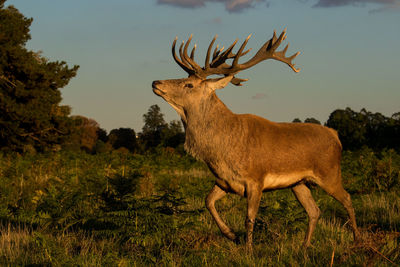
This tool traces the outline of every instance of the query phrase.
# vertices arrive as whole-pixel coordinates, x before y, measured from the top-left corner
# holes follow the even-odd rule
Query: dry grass
[[[48,233],[44,230],[33,230],[23,226],[12,227],[9,223],[8,226],[0,228],[0,265],[25,265],[29,264],[50,265],[60,266],[68,263],[75,258],[84,266],[103,266],[103,264],[111,254],[110,252],[115,251],[117,244],[116,240],[111,238],[100,240],[96,239],[81,232],[76,232],[52,234]],[[125,259],[116,257],[115,260],[119,260],[122,264]]]
[[[0,266],[22,266],[32,264],[50,266],[247,266],[389,266],[400,265],[399,233],[400,223],[400,198],[397,192],[387,192],[352,196],[363,239],[362,243],[354,244],[344,208],[325,193],[312,190],[323,214],[317,226],[310,249],[303,250],[302,243],[307,225],[307,216],[289,189],[264,193],[256,222],[253,253],[248,253],[244,244],[245,234],[244,222],[246,211],[246,200],[231,193],[217,202],[216,207],[225,221],[238,235],[240,242],[236,244],[224,238],[205,207],[204,200],[214,181],[211,173],[200,164],[176,167],[174,162],[167,166],[144,160],[140,157],[124,162],[120,159],[86,156],[79,158],[73,154],[32,163],[28,160],[18,163],[6,159],[0,162],[0,178],[7,182],[1,185],[4,203],[0,210],[3,224],[0,228]],[[134,197],[146,203],[153,203],[155,196],[166,194],[183,200],[186,204],[174,208],[175,212],[166,215],[151,209],[141,218],[132,218],[121,212],[121,221],[135,220],[143,224],[138,227],[127,225],[131,232],[119,232],[117,238],[92,228],[76,226],[64,231],[53,226],[47,228],[31,223],[35,218],[35,210],[45,197],[49,201],[45,211],[50,217],[53,205],[55,210],[63,205],[74,203],[60,214],[68,219],[68,211],[84,206],[85,201],[91,201],[87,208],[95,213],[101,194],[100,185],[105,186],[110,176],[131,174],[137,170],[141,171]],[[90,194],[97,198],[83,198],[76,202],[69,201],[71,194]],[[59,185],[58,191],[45,190],[52,185]],[[21,220],[26,223],[19,225],[15,222]],[[23,211],[22,204],[28,207]],[[76,188],[70,192],[71,186]]]
[[[361,201],[362,219],[361,223],[373,223],[378,224],[386,228],[384,229],[399,232],[400,230],[400,199],[397,192],[388,193],[373,195],[365,195],[361,197]]]
[[[17,226],[19,227],[11,227],[11,223],[6,226],[0,226],[0,258],[3,263],[9,262],[13,262],[17,259],[24,259],[28,260],[29,256],[25,254],[30,251],[31,237],[32,235],[29,230],[25,227]]]

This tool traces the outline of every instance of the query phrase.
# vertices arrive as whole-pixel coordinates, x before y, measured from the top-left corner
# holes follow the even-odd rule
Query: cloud
[[[379,8],[376,8],[369,11],[370,14],[383,12],[386,11],[400,11],[400,0],[398,0],[392,4],[388,4],[383,6]]]
[[[193,8],[202,7],[206,4],[203,3],[207,0],[158,0],[158,4],[172,5],[173,6],[185,8]]]
[[[252,6],[253,1],[251,0],[231,0],[229,1],[225,1],[225,5],[226,9],[230,12],[239,12]]]
[[[184,8],[196,8],[203,7],[208,3],[221,3],[225,5],[225,8],[228,12],[233,13],[238,13],[243,11],[246,9],[254,7],[256,3],[265,2],[269,3],[265,0],[157,0],[157,3],[160,4],[169,5]]]
[[[398,0],[318,0],[318,2],[312,7],[320,7],[324,8],[335,7],[351,5],[354,6],[363,6],[367,4],[374,4],[382,6],[376,10],[398,7],[400,6],[400,1]]]
[[[257,94],[251,97],[254,101],[255,100],[263,99],[267,98],[267,95],[263,93],[255,93]]]
[[[265,3],[265,7],[269,7],[271,2],[270,0],[157,0],[157,4],[162,5],[168,5],[182,8],[186,8],[191,9],[204,7],[210,4],[217,3],[224,4],[226,10],[230,13],[239,13],[250,8],[254,8],[257,4],[261,3]],[[375,8],[369,11],[371,13],[375,13],[384,11],[395,10],[400,10],[400,0],[310,0],[315,4],[311,6],[314,8],[326,8],[346,6],[364,6],[368,4],[375,5]],[[308,0],[296,0],[303,3],[311,2]]]
[[[222,19],[219,17],[217,17],[211,20],[212,25],[213,24],[221,24],[222,23]]]

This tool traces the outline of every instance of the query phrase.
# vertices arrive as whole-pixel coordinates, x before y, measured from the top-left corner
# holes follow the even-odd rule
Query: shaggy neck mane
[[[215,149],[216,147],[221,148],[229,144],[229,140],[232,138],[232,134],[238,126],[236,115],[226,107],[224,103],[213,92],[207,100],[202,102],[198,105],[188,107],[185,111],[187,122],[185,129],[186,131],[185,148],[187,152],[198,159],[205,161],[212,160],[221,149]]]

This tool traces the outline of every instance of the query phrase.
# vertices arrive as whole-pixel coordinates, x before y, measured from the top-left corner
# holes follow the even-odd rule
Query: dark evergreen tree
[[[136,139],[136,135],[133,129],[129,128],[121,128],[117,129],[112,129],[108,137],[108,142],[114,149],[118,149],[122,147],[126,148],[127,149],[131,152],[136,152],[138,148]]]
[[[22,150],[27,146],[42,150],[63,142],[64,138],[68,135],[71,122],[68,117],[71,109],[67,106],[60,106],[61,98],[60,88],[66,86],[71,78],[76,75],[78,65],[70,68],[63,62],[57,61],[53,62],[49,61],[37,52],[30,51],[25,47],[26,43],[31,37],[29,31],[32,20],[23,16],[17,9],[12,6],[4,7],[5,0],[0,0],[0,149]]]
[[[304,122],[306,123],[310,123],[319,124],[320,126],[321,122],[320,121],[312,117],[313,118],[306,118]]]
[[[98,139],[103,142],[106,143],[108,141],[108,137],[107,132],[106,130],[102,128],[98,128],[97,133]]]
[[[395,113],[391,116],[389,124],[391,126],[386,130],[387,132],[388,137],[389,135],[388,142],[392,144],[393,144],[393,148],[395,148],[399,153],[400,151],[400,112],[396,112],[398,113]]]
[[[143,115],[144,125],[140,134],[140,139],[142,144],[146,150],[150,148],[154,148],[161,144],[162,140],[162,134],[164,130],[168,126],[164,119],[164,114],[162,114],[159,105],[153,105],[149,108],[147,113]]]
[[[366,143],[367,121],[365,117],[360,113],[356,112],[349,108],[344,109],[346,110],[337,109],[331,113],[327,122],[326,125],[338,131],[339,137],[345,150],[348,149],[352,150],[360,148]]]
[[[363,146],[367,146],[375,150],[381,150],[385,148],[391,148],[400,150],[400,120],[396,117],[396,113],[390,118],[385,116],[380,113],[373,113],[361,108],[361,112],[356,112],[347,107],[344,111],[339,109],[332,112],[327,122],[327,126],[335,129],[339,132],[339,137],[343,145],[344,149],[353,150],[361,148]]]
[[[164,114],[162,114],[159,106],[157,105],[153,105],[149,108],[147,113],[143,115],[144,123],[145,123],[142,129],[143,133],[160,131],[160,130],[166,126],[166,124],[164,120]]]

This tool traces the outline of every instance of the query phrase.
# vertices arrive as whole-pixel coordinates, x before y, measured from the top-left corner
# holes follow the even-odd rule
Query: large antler
[[[195,44],[189,57],[187,53],[187,50],[192,38],[192,34],[186,43],[183,41],[179,49],[180,59],[176,54],[175,49],[177,38],[175,38],[172,47],[172,53],[175,60],[189,75],[195,75],[204,79],[208,76],[213,75],[234,75],[243,70],[250,68],[262,61],[269,59],[274,59],[287,64],[293,71],[297,72],[301,71],[292,63],[293,59],[301,53],[298,52],[289,57],[285,56],[289,44],[281,51],[275,51],[286,38],[286,29],[277,37],[275,30],[272,38],[265,43],[251,59],[244,63],[239,64],[239,58],[247,54],[251,49],[244,52],[243,51],[251,35],[248,36],[239,49],[237,53],[233,53],[232,51],[237,42],[237,40],[228,48],[224,51],[224,46],[220,50],[217,44],[213,52],[211,62],[210,61],[211,51],[217,37],[217,35],[214,37],[209,46],[207,52],[204,67],[200,67],[194,60],[194,55],[196,48]],[[234,77],[231,82],[236,85],[241,85],[241,82],[248,80]],[[233,59],[231,66],[225,62],[229,59]]]

